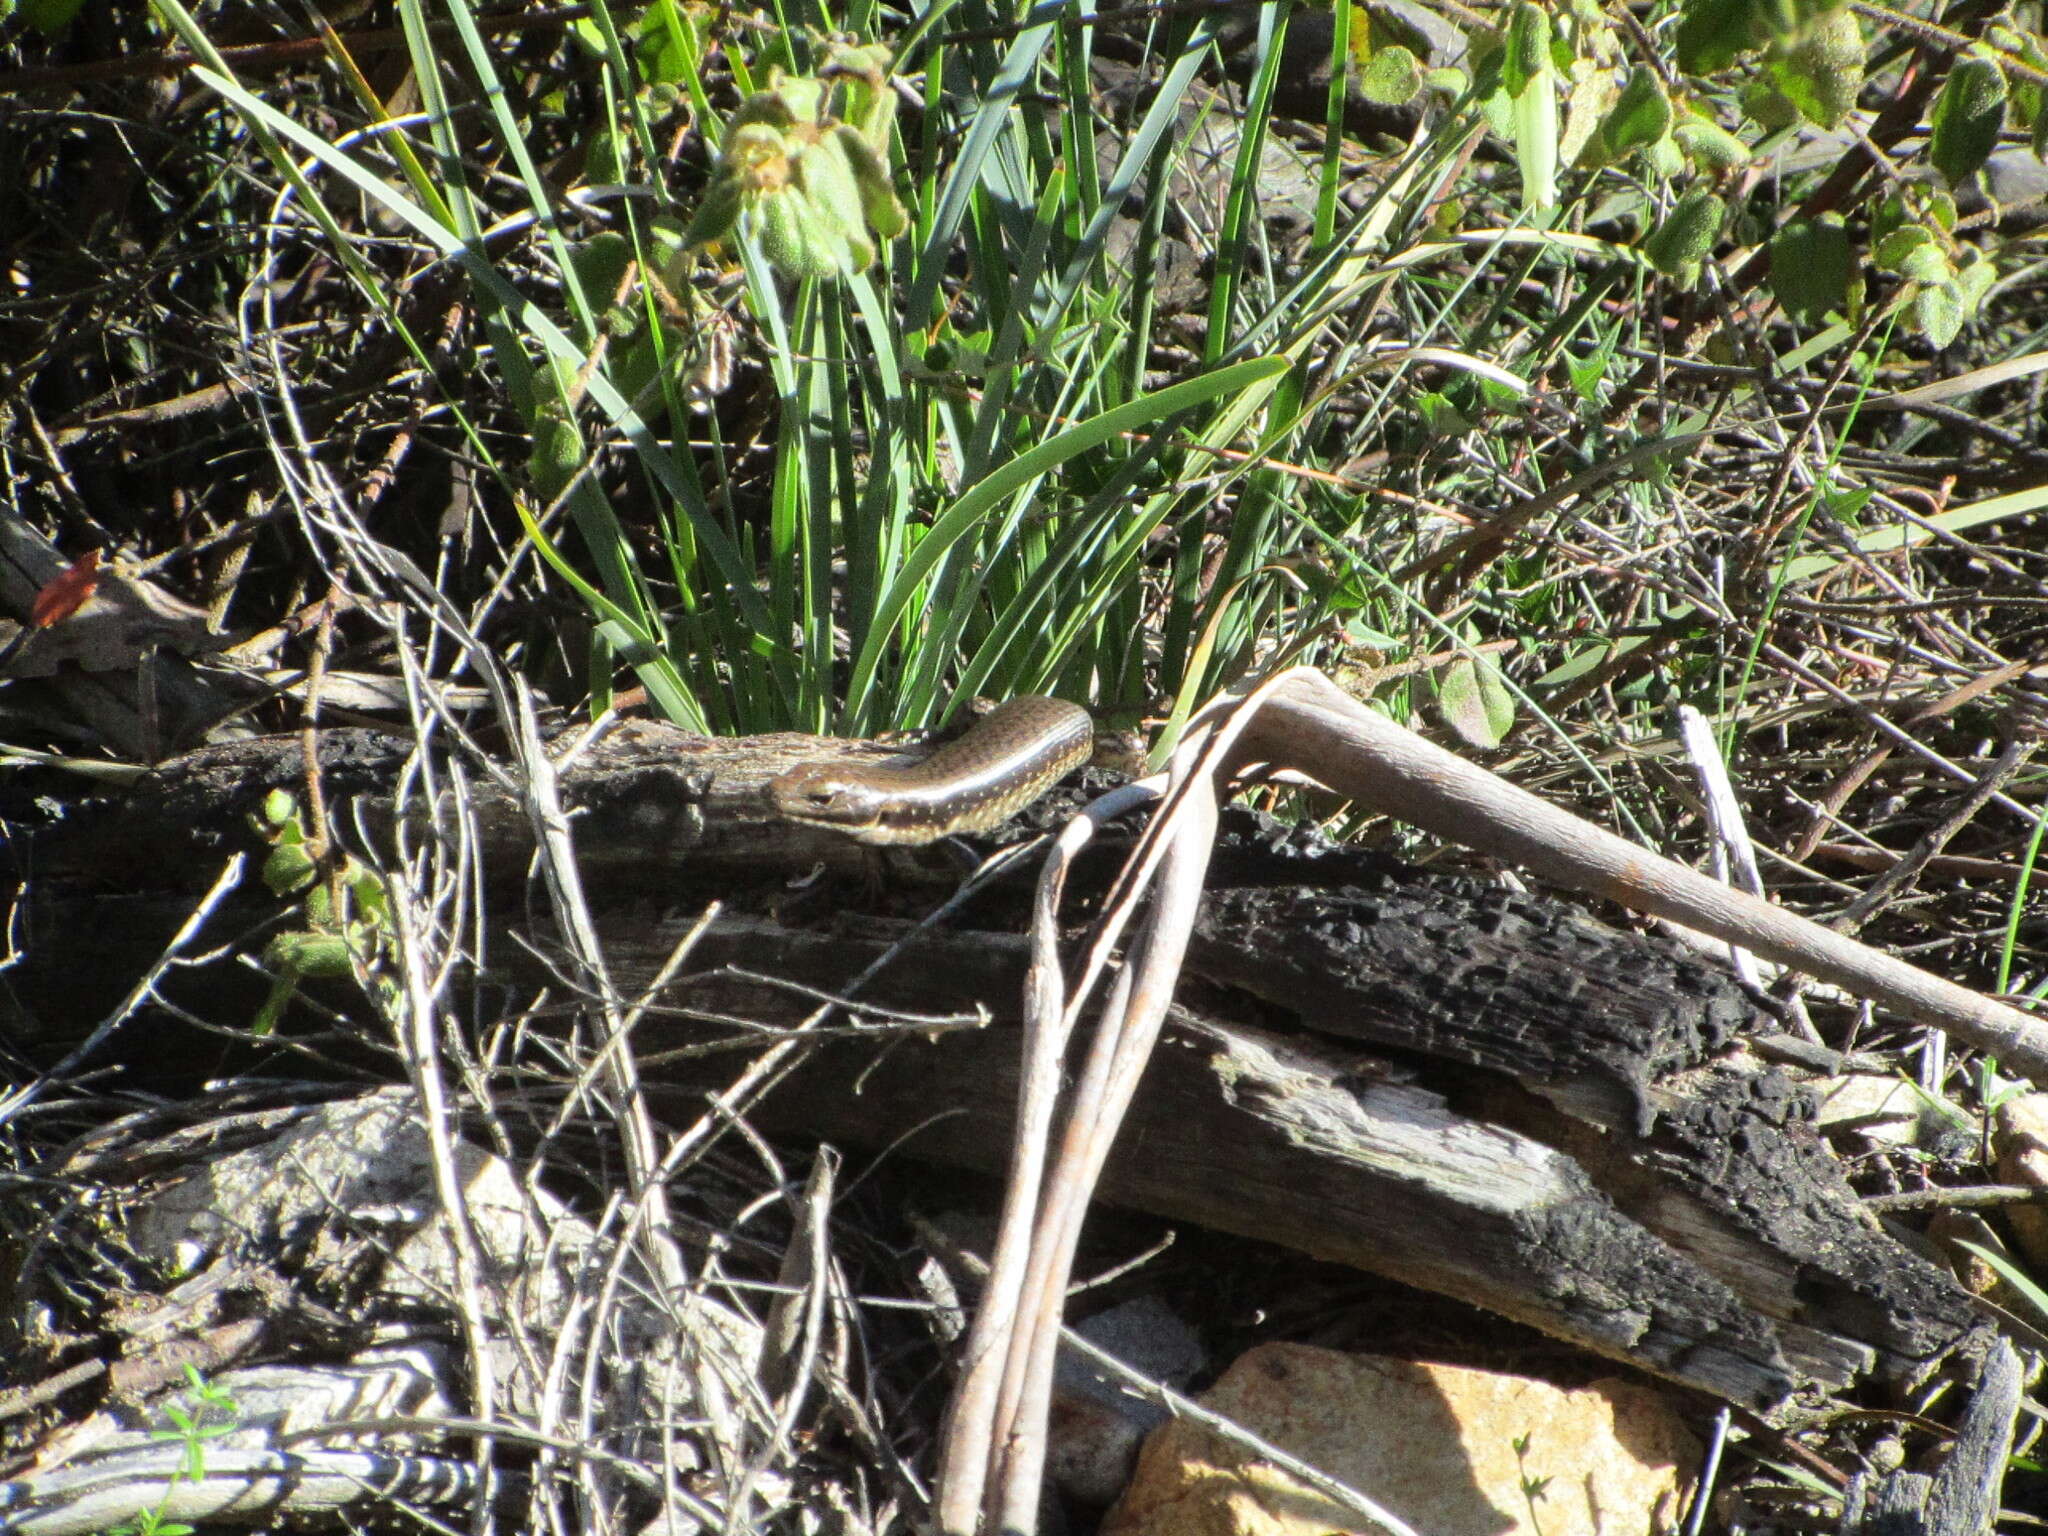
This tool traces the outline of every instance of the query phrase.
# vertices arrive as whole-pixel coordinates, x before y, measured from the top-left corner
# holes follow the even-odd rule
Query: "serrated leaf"
[[[1957,185],[1983,165],[1996,147],[2007,113],[2007,92],[2003,73],[1994,62],[1974,54],[1957,59],[1937,98],[1930,120],[1928,158],[1951,186]]]
[[[1874,497],[1874,491],[1867,487],[1824,489],[1820,494],[1820,499],[1828,514],[1853,528],[1860,526],[1861,515]]]
[[[1602,386],[1612,362],[1611,354],[1605,347],[1582,359],[1566,354],[1564,359],[1574,391],[1589,404],[1599,404]]]
[[[1437,701],[1446,723],[1467,745],[1482,749],[1498,748],[1515,722],[1514,702],[1497,665],[1489,656],[1459,657],[1443,670]]]
[[[1831,310],[1845,308],[1854,267],[1854,254],[1846,228],[1838,215],[1824,215],[1820,219],[1791,222],[1776,234],[1770,244],[1770,279],[1773,293],[1791,318],[1801,323],[1819,323]]]

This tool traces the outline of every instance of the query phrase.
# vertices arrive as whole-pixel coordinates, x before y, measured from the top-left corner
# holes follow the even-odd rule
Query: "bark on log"
[[[1948,1276],[1884,1234],[1841,1179],[1797,1083],[1742,1051],[1744,1033],[1769,1026],[1725,971],[1664,941],[1607,928],[1570,903],[1417,872],[1243,816],[1216,864],[1177,1027],[1150,1072],[1104,1192],[1111,1201],[1283,1243],[1461,1297],[1610,1355],[1758,1408],[1801,1386],[1917,1374],[1984,1341],[1968,1299]],[[765,820],[758,787],[788,763],[829,750],[878,757],[895,749],[791,737],[735,745],[636,724],[586,752],[562,783],[614,980],[629,996],[655,974],[706,897],[730,902],[663,1003],[695,1013],[787,1028],[816,1000],[735,973],[772,974],[836,996],[907,924],[858,912],[868,856],[838,839]],[[204,883],[267,789],[302,779],[296,740],[209,750],[169,766],[123,804],[76,817],[37,844],[26,963],[13,980],[45,1022],[86,1017],[78,988],[135,975],[93,888],[136,884]],[[921,1156],[998,1168],[1008,1132],[1016,1040],[1000,1027],[892,1047],[842,1040],[820,1047],[755,1117],[768,1128],[880,1147],[903,1143]],[[862,996],[869,1006],[927,1015],[984,1005],[1005,1023],[1021,994],[1020,897],[1014,888],[987,896],[966,914],[971,930],[920,937]],[[540,977],[515,934],[533,937],[536,907],[516,899],[530,844],[524,811],[507,790],[476,778],[469,797],[495,890],[491,955],[516,982]],[[327,790],[378,837],[404,741],[337,732],[322,740]],[[696,1055],[650,1068],[650,1079],[701,1093],[739,1070]],[[668,1046],[703,1046],[705,1025],[645,1025],[635,1047],[654,1062]],[[822,858],[840,872],[793,896],[787,873]],[[923,910],[930,897],[898,886],[881,906]],[[651,909],[650,892],[683,906],[681,917]],[[159,897],[158,923],[185,907],[172,895]]]

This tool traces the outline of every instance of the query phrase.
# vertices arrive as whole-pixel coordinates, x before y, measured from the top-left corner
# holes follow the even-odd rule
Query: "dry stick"
[[[1639,847],[1496,777],[1363,707],[1317,671],[1296,668],[1245,737],[1240,762],[1262,761],[1303,771],[1340,794],[1471,848],[1522,863],[1546,879],[1687,925],[1842,987],[1924,1025],[1944,1030],[1998,1057],[2003,1068],[2048,1086],[2048,1028],[2027,1014],[1917,968]]]
[[[1025,1019],[1028,1075],[1020,1093],[1020,1126],[997,1261],[1004,1285],[992,1285],[977,1318],[970,1369],[956,1394],[941,1475],[938,1526],[947,1533],[973,1532],[977,1508],[985,1511],[992,1529],[1027,1529],[1037,1496],[1061,1303],[1079,1230],[1101,1168],[1163,1021],[1214,840],[1217,774],[1277,679],[1215,710],[1217,719],[1192,723],[1175,755],[1169,790],[1121,874],[1082,968],[1073,1004],[1057,1013],[1058,990],[1033,986]],[[1174,885],[1160,901],[1169,916],[1152,920],[1142,956],[1120,972],[1066,1113],[1062,1152],[1040,1208],[1036,1195],[1065,1042],[1154,876],[1170,868]],[[1040,922],[1034,927],[1035,961],[1053,975],[1055,931],[1048,908],[1056,875],[1041,876]],[[999,1474],[989,1482],[988,1460],[998,1458]],[[1108,805],[1098,801],[1089,818],[1098,821]],[[1184,829],[1191,823],[1200,833],[1191,843]]]
[[[1019,1107],[999,1233],[981,1301],[961,1354],[961,1377],[947,1406],[935,1498],[938,1529],[947,1532],[974,1531],[987,1482],[1004,1366],[1025,1281],[1045,1156],[1057,1103],[1063,1058],[1072,1025],[1057,957],[1059,900],[1070,865],[1102,823],[1156,793],[1151,786],[1139,783],[1101,797],[1057,837],[1041,874],[1034,903],[1032,961],[1027,977],[1024,1062],[1019,1088]]]
[[[1787,855],[1794,864],[1807,862],[1844,805],[1891,756],[1895,748],[1889,743],[1877,746],[1837,779],[1829,789],[1815,800],[1811,826],[1797,841]],[[2028,672],[2037,662],[2029,656],[1990,670],[1909,714],[1902,723],[1909,728],[1939,719],[1986,693]]]
[[[1882,873],[1836,919],[1838,931],[1852,934],[1883,904],[1891,900],[1894,890],[1915,878],[1977,814],[2030,757],[2034,746],[2016,735],[2008,740],[1997,759],[1986,769],[1978,784],[1908,851]]]
[[[1040,1495],[1062,1303],[1088,1205],[1110,1149],[1169,1010],[1216,841],[1218,806],[1213,782],[1197,782],[1185,800],[1160,877],[1141,952],[1120,972],[1116,992],[1129,997],[1115,1015],[1105,1015],[1100,1038],[1115,1038],[1106,1066],[1100,1113],[1083,1114],[1079,1094],[1041,1232],[1044,1279],[1037,1295],[1028,1297],[1035,1311],[1021,1394],[994,1488],[1000,1500],[993,1531],[1031,1530]]]
[[[1059,1306],[1086,1202],[1170,998],[1214,827],[1215,795],[1204,779],[1225,754],[1232,768],[1259,763],[1300,770],[1354,800],[1471,847],[1518,861],[1548,879],[1666,917],[1857,991],[1924,1023],[1949,1029],[2031,1075],[2048,1072],[2048,1036],[2028,1017],[1635,846],[1450,754],[1364,708],[1319,672],[1303,668],[1283,673],[1216,712],[1234,711],[1216,741],[1185,747],[1176,764],[1176,791],[1141,845],[1119,894],[1129,898],[1165,857],[1171,871],[1140,956],[1121,972],[1068,1114],[1060,1164],[1047,1184],[1014,1317],[994,1275],[967,1354],[967,1370],[951,1409],[939,1487],[939,1528],[951,1536],[967,1536],[984,1510],[991,1530],[1028,1531],[1034,1527]],[[1050,1083],[1079,1003],[1061,1013],[1057,975],[1034,974],[1026,1075],[999,1268],[1014,1270],[1017,1230],[1033,1210],[1050,1110]],[[1090,993],[1115,934],[1104,934],[1085,965],[1077,995]],[[1010,1332],[1007,1367],[990,1403],[998,1340]],[[985,1458],[992,1448],[1001,1456],[1000,1473],[988,1483]],[[1192,821],[1161,841],[1160,820]],[[1041,891],[1040,919],[1057,893]],[[1119,923],[1132,908],[1128,899],[1115,907]]]

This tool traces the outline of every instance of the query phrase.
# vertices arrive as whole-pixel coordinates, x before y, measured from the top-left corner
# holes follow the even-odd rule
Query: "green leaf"
[[[1548,71],[1551,28],[1548,13],[1539,5],[1522,0],[1511,17],[1502,64],[1502,83],[1510,97],[1522,97],[1539,75]]]
[[[1911,308],[1916,326],[1935,348],[1945,348],[1957,337],[1968,315],[1959,286],[1952,282],[1924,284],[1914,296]]]
[[[68,26],[82,7],[83,0],[20,0],[19,13],[23,21],[47,36],[53,36]],[[5,20],[8,8],[0,4],[0,20]]]
[[[1825,14],[1800,31],[1794,42],[1770,62],[1771,81],[1811,121],[1827,129],[1839,126],[1854,108],[1865,75],[1865,45],[1855,13],[1844,7]]]
[[[1933,236],[1919,224],[1898,194],[1889,194],[1877,200],[1871,207],[1870,215],[1869,240],[1874,260],[1885,269],[1895,269],[1896,259],[1886,259],[1883,255],[1893,237],[1903,230],[1911,229],[1915,232],[1906,238],[1913,244]],[[1906,247],[1897,247],[1897,260],[1902,258]]]
[[[1827,214],[1818,219],[1789,223],[1774,236],[1770,246],[1770,279],[1773,293],[1791,318],[1803,324],[1820,323],[1831,310],[1846,309],[1850,282],[1854,274],[1854,256],[1847,230],[1839,215]]]
[[[609,304],[618,292],[632,257],[632,249],[624,235],[613,231],[605,231],[569,248],[570,260],[584,291],[598,302]]]
[[[539,413],[533,424],[529,448],[528,469],[537,493],[544,502],[552,502],[564,489],[583,464],[583,442],[579,430],[559,406],[552,406]]]
[[[727,176],[715,179],[707,188],[704,196],[686,231],[685,242],[692,246],[710,245],[728,237],[737,221],[742,208],[743,190],[737,179]]]
[[[1670,129],[1673,115],[1671,103],[1655,71],[1639,67],[1632,73],[1599,129],[1599,136],[1609,155],[1618,159],[1633,150],[1656,142]]]
[[[1721,198],[1705,189],[1695,189],[1683,195],[1668,215],[1658,222],[1642,242],[1643,253],[1659,272],[1671,277],[1681,277],[1706,258],[1718,236],[1726,208]]]
[[[281,843],[270,852],[262,868],[261,877],[272,892],[281,896],[295,894],[313,881],[318,868],[301,845],[295,843]]]
[[[1898,268],[1902,275],[1911,280],[1926,283],[1946,283],[1954,277],[1955,269],[1943,247],[1931,240],[1916,246],[1905,255]]]
[[[1676,39],[1678,66],[1687,74],[1708,75],[1729,67],[1739,55],[1755,46],[1751,0],[1685,0]]]
[[[1995,149],[2006,119],[2007,93],[2004,75],[1995,62],[1971,54],[1956,61],[1938,97],[1930,119],[1929,159],[1952,187],[1979,169]]]
[[[873,262],[876,249],[868,236],[862,192],[843,145],[849,141],[858,142],[858,135],[829,135],[807,149],[795,162],[797,187],[804,202],[799,213],[808,217],[817,239],[832,251],[843,272],[860,271]]]
[[[1430,431],[1438,436],[1451,437],[1473,430],[1475,425],[1443,392],[1425,391],[1415,397],[1416,408]]]
[[[1841,0],[1758,0],[1754,15],[1755,23],[1768,40],[1781,43],[1790,42],[1804,34],[1811,26],[1832,16],[1841,9]]]
[[[1675,127],[1672,134],[1688,159],[1701,169],[1713,172],[1725,171],[1748,162],[1751,148],[1739,137],[1716,124],[1697,117],[1689,116]]]
[[[886,162],[858,132],[848,125],[842,125],[835,131],[858,186],[862,211],[869,225],[884,239],[893,239],[906,232],[909,222],[907,212],[895,194]]]
[[[1412,99],[1422,88],[1423,75],[1416,57],[1407,47],[1396,45],[1377,50],[1357,77],[1357,90],[1367,100],[1384,106],[1400,106]]]
[[[277,933],[266,946],[262,959],[266,968],[284,975],[333,979],[350,976],[353,969],[349,943],[339,935],[300,931]]]
[[[1862,514],[1874,496],[1874,490],[1867,487],[1843,488],[1829,487],[1821,491],[1820,500],[1827,513],[1852,528],[1859,528]]]
[[[1758,77],[1749,81],[1741,91],[1742,112],[1768,132],[1778,132],[1792,127],[1802,119],[1798,107],[1766,78]]]
[[[1521,175],[1523,208],[1535,212],[1550,209],[1557,203],[1556,176],[1559,154],[1557,80],[1550,56],[1550,23],[1546,12],[1525,0],[1517,9],[1508,34],[1502,77],[1510,97],[1511,134]]]
[[[1613,354],[1604,346],[1582,360],[1567,353],[1564,358],[1574,391],[1588,404],[1598,404],[1603,383],[1611,366]]]
[[[847,694],[860,699],[870,691],[897,622],[925,595],[927,579],[945,555],[1002,503],[1077,456],[1124,433],[1136,431],[1216,399],[1240,393],[1290,370],[1285,357],[1262,356],[1205,373],[1101,412],[1053,434],[971,485],[937,518],[876,603],[867,638],[851,670]]]
[[[1974,317],[1996,279],[1997,273],[1996,264],[1973,247],[1966,255],[1956,273],[1956,281],[1968,315]]]
[[[1447,724],[1470,746],[1488,750],[1499,746],[1515,721],[1514,701],[1496,662],[1488,655],[1474,657],[1460,656],[1444,670],[1438,693],[1438,704]]]

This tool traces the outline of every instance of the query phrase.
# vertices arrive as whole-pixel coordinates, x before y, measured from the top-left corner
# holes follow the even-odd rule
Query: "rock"
[[[1293,1344],[1270,1344],[1244,1354],[1203,1399],[1205,1405],[1350,1486],[1430,1536],[1585,1536],[1668,1528],[1682,1515],[1681,1487],[1698,1465],[1699,1447],[1670,1406],[1651,1388],[1611,1379],[1571,1392],[1534,1380],[1470,1369],[1348,1354]],[[1206,1428],[1182,1420],[1148,1440],[1133,1484],[1102,1526],[1103,1536],[1304,1536],[1335,1532],[1375,1536],[1384,1528],[1335,1504]],[[1523,1487],[1542,1483],[1534,1503]]]
[[[2002,1182],[2048,1189],[2048,1094],[2030,1093],[2007,1100],[1995,1111],[1993,1133],[1997,1173]],[[2048,1267],[2048,1209],[2038,1205],[2017,1205],[2007,1211],[2007,1219],[2019,1246],[2035,1268]]]
[[[1870,1073],[1846,1073],[1824,1079],[1814,1085],[1818,1127],[1824,1131],[1855,1131],[1872,1145],[1910,1145],[1916,1142],[1925,1099],[1908,1082],[1896,1076]]]
[[[1050,1423],[1047,1474],[1065,1496],[1096,1510],[1110,1504],[1127,1485],[1144,1436],[1169,1421],[1167,1409],[1136,1394],[1076,1350],[1063,1347],[1058,1360]],[[1201,1345],[1191,1329],[1156,1297],[1142,1296],[1074,1325],[1075,1332],[1146,1377],[1178,1388],[1205,1363]]]

